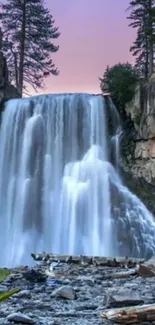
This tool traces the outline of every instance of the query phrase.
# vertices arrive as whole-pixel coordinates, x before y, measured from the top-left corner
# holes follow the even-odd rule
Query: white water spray
[[[105,113],[105,105],[103,97],[83,94],[64,95],[51,95],[19,100],[13,100],[8,103],[2,117],[0,135],[0,247],[4,247],[0,253],[0,266],[10,266],[31,263],[30,253],[42,251],[65,254],[77,254],[113,256],[118,255],[149,256],[155,251],[155,224],[151,215],[139,199],[123,186],[117,172],[108,160],[109,159]],[[119,157],[119,142],[116,134],[116,153]]]

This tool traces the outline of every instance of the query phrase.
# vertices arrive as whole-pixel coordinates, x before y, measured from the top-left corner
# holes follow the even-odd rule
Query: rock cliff
[[[125,135],[122,140],[122,167],[125,179],[129,188],[135,192],[139,196],[140,196],[149,209],[155,213],[154,201],[155,199],[155,74],[153,74],[147,84],[141,83],[137,85],[135,90],[135,94],[132,101],[126,105],[126,110],[127,116],[131,122],[129,126],[125,129]]]
[[[4,102],[10,99],[15,98],[19,98],[21,97],[17,90],[14,86],[9,83],[8,77],[8,73],[7,64],[4,56],[2,52],[0,50],[0,111],[2,111],[4,106]]]

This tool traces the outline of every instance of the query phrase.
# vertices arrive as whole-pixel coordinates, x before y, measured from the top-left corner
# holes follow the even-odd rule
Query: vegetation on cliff
[[[13,289],[8,291],[0,292],[0,303],[9,298],[13,295],[19,292],[21,290],[17,288],[15,288]],[[4,280],[10,275],[10,271],[9,270],[5,268],[6,269],[0,269],[0,284],[3,283]]]
[[[7,60],[10,81],[16,86],[20,94],[29,90],[30,86],[36,90],[43,87],[43,81],[46,76],[58,74],[58,70],[55,66],[51,57],[51,54],[58,51],[59,47],[54,44],[53,40],[57,39],[60,34],[57,26],[55,28],[55,22],[48,9],[46,9],[42,0],[7,0],[6,4],[1,5],[0,21],[2,25],[3,39],[3,51]]]
[[[124,111],[125,104],[130,101],[131,101],[134,94],[135,85],[138,80],[138,76],[135,70],[132,66],[131,64],[127,63],[123,64],[119,63],[111,67],[107,67],[104,73],[103,78],[100,78],[100,86],[103,93],[107,92],[106,91],[110,92],[112,99],[122,115],[123,115]]]
[[[144,83],[152,75],[153,71],[155,51],[155,0],[132,0],[128,9],[126,10],[131,12],[127,18],[130,22],[129,26],[136,29],[136,37],[130,50],[135,58],[135,63],[133,66],[128,63],[119,63],[111,67],[107,67],[104,73],[103,78],[100,78],[100,87],[102,92],[109,92],[118,109],[123,113],[126,103],[131,101],[133,97],[134,93],[135,86],[138,81],[144,80]]]

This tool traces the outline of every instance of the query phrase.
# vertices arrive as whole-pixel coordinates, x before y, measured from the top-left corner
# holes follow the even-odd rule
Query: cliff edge
[[[9,83],[8,74],[8,72],[6,60],[2,52],[0,50],[0,111],[2,111],[4,106],[4,102],[11,99],[15,98],[19,98],[21,97],[18,91],[14,86]]]
[[[131,122],[129,127],[125,131],[125,135],[122,140],[122,168],[124,173],[124,177],[127,184],[131,190],[135,192],[144,202],[149,209],[155,214],[155,209],[154,205],[155,197],[155,74],[153,74],[147,83],[140,82],[136,87],[134,96],[131,102],[127,104],[125,108],[127,116]]]

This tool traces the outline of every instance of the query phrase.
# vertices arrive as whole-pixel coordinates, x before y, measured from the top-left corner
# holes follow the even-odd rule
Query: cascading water
[[[123,186],[120,178],[114,167],[109,161],[108,133],[106,129],[105,102],[103,97],[83,94],[37,96],[30,99],[15,100],[9,101],[3,114],[0,133],[0,248],[0,265],[9,266],[30,263],[30,253],[42,251],[65,254],[78,254],[111,256],[118,255],[132,255],[138,257],[151,255],[155,250],[155,224],[151,215],[139,199]],[[118,136],[116,143],[118,156]]]

